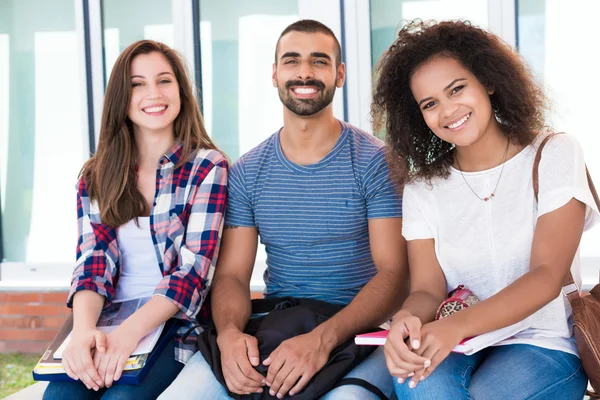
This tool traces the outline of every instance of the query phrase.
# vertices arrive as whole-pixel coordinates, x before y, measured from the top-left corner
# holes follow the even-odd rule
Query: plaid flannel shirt
[[[161,158],[156,177],[156,193],[150,217],[150,227],[155,250],[163,277],[155,290],[154,295],[164,296],[173,302],[180,310],[175,316],[181,323],[176,340],[175,360],[185,363],[195,351],[195,339],[200,330],[194,330],[186,341],[182,337],[197,321],[203,324],[208,322],[209,313],[208,306],[204,304],[213,276],[222,233],[226,200],[228,163],[222,154],[214,150],[197,150],[183,166],[175,168],[181,156],[182,144],[177,143],[169,153]],[[120,267],[116,229],[101,223],[97,201],[90,201],[83,178],[79,180],[77,200],[78,226],[77,260],[67,304],[71,308],[74,294],[81,290],[92,290],[106,297],[105,307],[111,303],[118,280]]]

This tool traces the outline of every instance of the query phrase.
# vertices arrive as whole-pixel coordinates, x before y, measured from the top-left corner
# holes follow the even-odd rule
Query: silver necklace
[[[455,157],[459,171],[464,181],[471,191],[476,197],[482,201],[486,202],[490,200],[495,197],[495,194],[501,178],[506,161],[507,156],[510,142],[508,139],[505,152],[502,163],[502,166],[499,177],[494,188],[494,189],[490,195],[486,197],[482,197],[477,194],[469,184],[464,175],[457,156]]]

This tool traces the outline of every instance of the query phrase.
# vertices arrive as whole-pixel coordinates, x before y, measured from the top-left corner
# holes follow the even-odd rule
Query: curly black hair
[[[375,131],[386,130],[387,155],[393,179],[400,187],[418,178],[428,181],[435,177],[447,178],[454,156],[453,145],[438,138],[427,126],[410,88],[410,79],[419,66],[437,56],[451,57],[473,73],[485,87],[493,88],[494,92],[490,97],[492,108],[503,132],[512,142],[525,146],[533,142],[537,133],[545,127],[544,115],[547,108],[547,101],[522,58],[498,37],[465,21],[446,21],[442,22],[414,20],[405,25],[398,33],[398,37],[382,57],[375,70],[375,87],[371,111]]]

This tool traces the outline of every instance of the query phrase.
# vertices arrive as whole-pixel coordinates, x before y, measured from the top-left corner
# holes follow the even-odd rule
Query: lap
[[[215,377],[210,366],[206,361],[200,352],[196,352],[188,361],[177,377],[165,391],[159,397],[160,400],[184,400],[188,399],[193,400],[198,399],[225,400],[231,398],[227,395],[227,391]]]
[[[478,353],[470,356],[457,353],[450,353],[448,357],[443,361],[438,366],[426,380],[422,381],[414,388],[410,388],[408,384],[411,379],[407,379],[404,383],[398,383],[396,378],[392,377],[393,382],[396,395],[398,399],[450,399],[457,400],[473,398],[469,392],[469,388],[473,372],[482,360],[483,355]]]
[[[522,344],[499,346],[491,348],[485,359],[474,374],[469,390],[476,399],[483,398],[492,400],[519,399],[582,399],[587,385],[587,377],[577,356],[565,352]]]
[[[582,399],[587,383],[587,378],[577,357],[568,353],[528,345],[517,344],[511,345],[492,347],[470,356],[455,353],[451,353],[426,380],[419,383],[415,389],[409,389],[407,381],[401,385],[394,380],[395,391],[398,399],[430,399],[445,398],[460,399],[513,400],[526,399],[531,400]]]
[[[393,393],[393,386],[385,362],[385,357],[383,351],[383,347],[379,347],[368,357],[348,373],[344,378],[355,378],[363,380],[378,388],[384,395],[390,398]],[[344,385],[332,390],[322,397],[323,400],[368,400],[370,399],[379,400],[379,397],[372,392],[362,387],[355,385]]]
[[[174,359],[174,344],[172,341],[165,349],[140,385],[116,384],[110,388],[104,388],[96,392],[92,390],[88,390],[81,382],[51,382],[47,387],[43,397],[44,400],[65,399],[70,398],[74,399],[91,400],[101,399],[106,400],[129,399],[148,399],[155,398],[172,382],[184,366]]]

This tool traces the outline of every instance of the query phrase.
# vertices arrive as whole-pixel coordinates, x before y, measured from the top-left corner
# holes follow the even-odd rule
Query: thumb
[[[421,324],[418,318],[412,318],[405,322],[407,329],[409,333],[409,338],[410,346],[415,350],[420,348],[421,342]]]
[[[96,346],[97,351],[101,352],[105,352],[106,350],[106,338],[105,334],[101,331],[97,330],[94,334],[94,335]]]
[[[259,364],[259,355],[258,344],[256,338],[252,337],[246,337],[245,342],[246,340],[247,354],[248,358],[252,366],[258,366]]]

